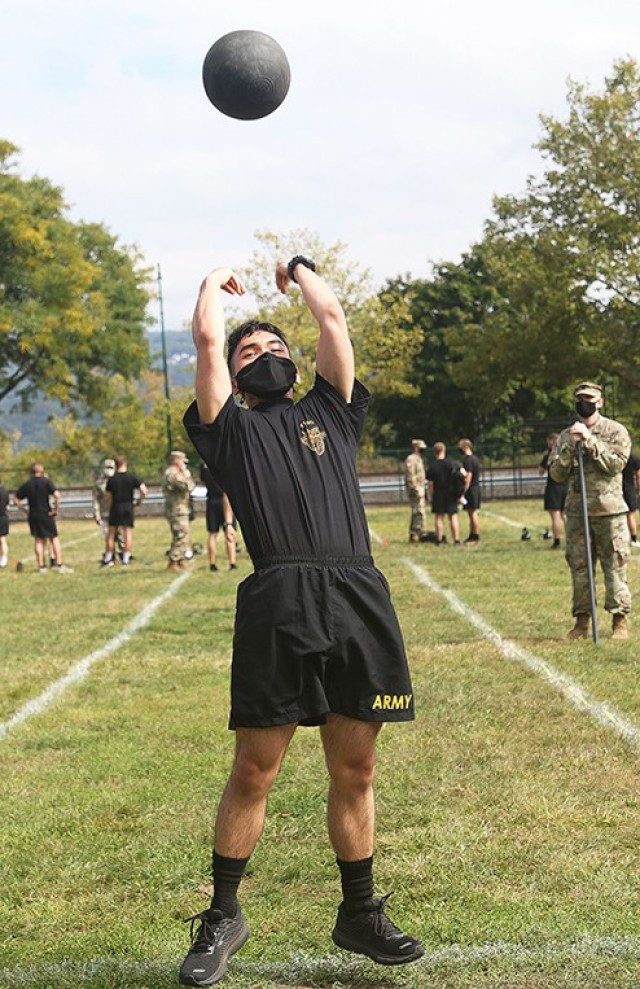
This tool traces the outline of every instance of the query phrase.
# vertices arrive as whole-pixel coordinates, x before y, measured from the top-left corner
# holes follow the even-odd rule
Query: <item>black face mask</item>
[[[264,399],[275,399],[281,397],[289,391],[296,381],[296,366],[289,358],[279,357],[269,352],[261,355],[240,370],[236,376],[236,382],[239,390]]]
[[[587,419],[594,415],[597,409],[596,403],[594,402],[583,399],[577,399],[575,405],[576,411],[581,418]]]

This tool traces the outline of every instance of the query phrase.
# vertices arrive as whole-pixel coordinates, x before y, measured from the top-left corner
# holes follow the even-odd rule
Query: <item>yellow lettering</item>
[[[383,702],[383,708],[386,710],[390,709],[391,705],[391,697],[388,695],[384,695]]]
[[[410,695],[405,695],[405,705],[406,709],[409,709],[411,704],[412,697],[411,693]]]
[[[403,696],[395,695],[390,698],[391,702],[390,706],[392,710],[393,709],[403,708],[404,700]]]
[[[382,702],[381,695],[377,695],[373,703],[372,708],[373,710],[382,708]]]

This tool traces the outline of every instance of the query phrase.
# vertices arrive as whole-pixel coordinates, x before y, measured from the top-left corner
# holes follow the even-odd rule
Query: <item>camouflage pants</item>
[[[627,563],[630,552],[630,540],[626,515],[595,517],[589,519],[593,567],[595,581],[595,563],[599,560],[603,571],[605,586],[605,609],[614,614],[627,614],[631,609],[631,597],[627,581]],[[590,613],[590,604],[587,560],[582,517],[569,515],[566,521],[566,559],[571,571],[573,586],[573,615]]]
[[[179,515],[167,515],[167,519],[170,527],[172,540],[169,552],[169,557],[171,561],[179,561],[185,558],[185,552],[190,546],[190,524],[188,514],[181,514]]]
[[[423,534],[425,527],[425,495],[417,492],[410,491],[409,498],[411,509],[410,527],[409,528],[410,534]]]

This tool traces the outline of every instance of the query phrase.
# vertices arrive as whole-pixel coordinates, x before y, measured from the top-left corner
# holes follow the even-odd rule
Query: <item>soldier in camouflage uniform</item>
[[[593,562],[600,559],[605,581],[605,609],[613,614],[613,638],[628,638],[628,614],[631,608],[631,597],[627,581],[627,562],[631,551],[626,515],[627,508],[623,497],[621,476],[631,448],[631,438],[624,426],[599,414],[603,401],[601,389],[596,383],[584,382],[575,389],[576,410],[580,419],[561,433],[548,461],[550,476],[557,482],[569,482],[566,504],[566,558],[571,571],[573,584],[573,614],[577,622],[569,634],[570,639],[586,638],[589,633],[590,603],[588,572],[576,449],[576,441],[582,441],[586,494]]]
[[[170,452],[169,465],[163,477],[163,490],[165,502],[165,512],[171,531],[172,539],[169,555],[168,570],[179,571],[184,569],[186,555],[190,547],[190,495],[196,483],[187,467],[186,454],[178,449]]]
[[[418,543],[424,532],[425,522],[425,487],[426,479],[424,462],[420,451],[426,449],[426,442],[415,438],[412,442],[412,453],[405,459],[405,485],[411,507],[411,512],[409,534],[409,542]]]

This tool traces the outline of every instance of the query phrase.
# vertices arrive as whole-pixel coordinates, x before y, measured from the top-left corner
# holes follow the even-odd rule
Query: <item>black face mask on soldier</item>
[[[585,419],[589,418],[595,414],[597,407],[595,402],[582,399],[578,399],[575,404],[576,411],[580,417]]]
[[[236,383],[239,390],[264,399],[275,399],[281,397],[291,389],[296,379],[296,365],[288,358],[280,357],[268,352],[262,354],[249,364],[242,368],[236,375]]]

